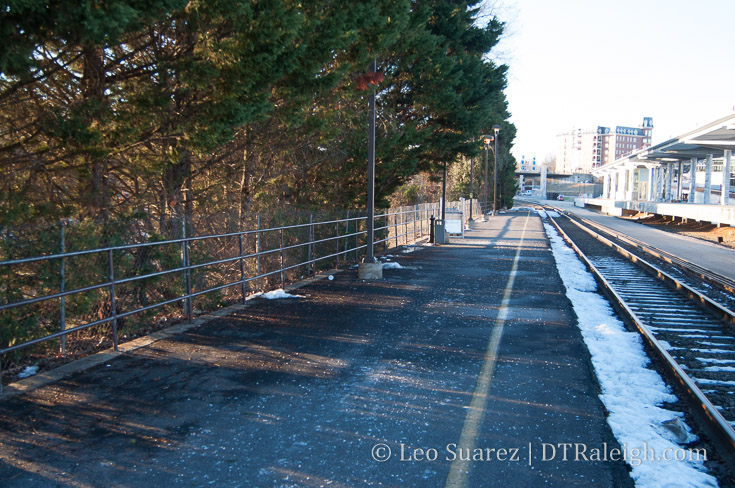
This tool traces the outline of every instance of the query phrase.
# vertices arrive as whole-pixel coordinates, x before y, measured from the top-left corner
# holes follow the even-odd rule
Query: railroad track
[[[560,213],[559,218],[552,214],[548,217],[562,236],[574,248],[596,277],[619,312],[639,330],[654,358],[654,362],[676,386],[677,390],[689,406],[695,420],[731,469],[735,469],[735,316],[730,307],[735,300],[726,290],[730,283],[704,286],[705,290],[723,288],[711,297],[680,279],[672,274],[684,274],[675,267],[683,266],[682,261],[662,259],[655,265],[630,250],[631,245],[624,247],[601,235],[599,229],[579,220],[566,217],[558,209],[550,209]],[[716,275],[710,274],[706,279],[716,281]],[[632,247],[641,247],[643,243],[633,243]]]
[[[578,222],[613,241],[628,251],[644,255],[652,263],[667,270],[673,276],[684,283],[714,300],[731,310],[735,310],[735,281],[668,252],[653,247],[646,243],[607,227],[597,222],[574,215],[565,214],[566,217]]]

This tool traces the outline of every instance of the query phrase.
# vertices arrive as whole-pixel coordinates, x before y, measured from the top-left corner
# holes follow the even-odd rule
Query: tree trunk
[[[102,48],[87,46],[82,50],[84,66],[82,84],[84,92],[84,102],[88,104],[89,108],[85,115],[87,127],[91,130],[100,125],[103,110],[105,85],[104,54]],[[87,158],[89,166],[90,179],[85,190],[87,205],[86,212],[91,218],[105,222],[109,220],[109,185],[108,164],[106,160],[102,159],[92,153],[88,153]]]

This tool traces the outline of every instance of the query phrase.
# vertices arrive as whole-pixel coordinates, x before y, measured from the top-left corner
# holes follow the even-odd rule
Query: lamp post
[[[374,241],[374,191],[375,169],[375,89],[372,87],[369,97],[369,123],[368,146],[368,174],[367,217],[367,249],[365,262],[370,263],[375,263],[373,251]],[[376,62],[374,59],[370,67],[370,72],[376,72]]]
[[[495,144],[494,155],[494,184],[493,207],[493,216],[495,216],[497,211],[497,146],[498,134],[501,128],[501,126],[497,124],[492,126],[495,135],[494,140]]]
[[[471,157],[470,186],[470,197],[469,216],[468,223],[473,223],[473,209],[474,187],[474,156]],[[472,140],[474,146],[474,136]]]
[[[485,162],[484,185],[484,199],[483,214],[483,221],[485,221],[485,214],[487,213],[488,203],[488,152],[490,144],[494,141],[494,136],[488,135],[483,137],[483,141],[485,149]]]
[[[447,169],[447,165],[446,160],[443,165],[442,189],[441,204],[441,219],[444,223],[446,216],[446,191]]]
[[[375,105],[376,101],[375,86],[378,83],[369,82],[368,84],[372,88],[369,96],[368,151],[368,183],[367,206],[366,235],[366,255],[363,262],[359,264],[358,275],[360,279],[382,279],[382,264],[375,259],[373,250],[374,244],[374,191],[375,169]],[[377,70],[377,66],[376,60],[373,60],[369,70],[371,74],[375,74]]]

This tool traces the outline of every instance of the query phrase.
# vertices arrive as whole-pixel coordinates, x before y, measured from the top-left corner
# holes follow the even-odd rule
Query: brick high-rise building
[[[596,130],[587,130],[579,129],[557,135],[558,145],[556,159],[556,173],[589,173],[594,169],[616,160],[633,152],[650,146],[653,126],[652,117],[644,117],[642,124],[637,128],[630,127],[616,126],[614,130],[608,127],[598,126]]]

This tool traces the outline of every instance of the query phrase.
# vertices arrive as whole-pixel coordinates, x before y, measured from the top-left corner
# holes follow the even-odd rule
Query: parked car
[[[564,201],[564,195],[559,194],[561,195],[558,196],[558,200],[560,201]]]

